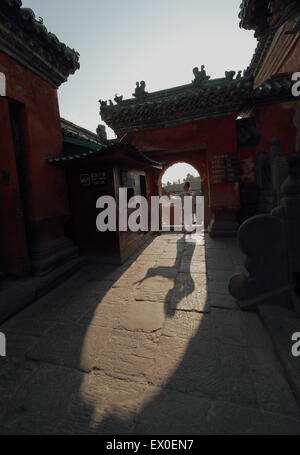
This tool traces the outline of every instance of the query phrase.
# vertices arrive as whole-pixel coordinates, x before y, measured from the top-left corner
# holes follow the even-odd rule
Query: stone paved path
[[[229,295],[227,289],[228,280],[233,273],[240,270],[243,262],[235,241],[230,239],[214,240],[206,237],[170,233],[154,237],[123,266],[89,265],[59,287],[2,325],[0,329],[7,337],[7,357],[0,359],[0,434],[245,434],[300,433],[299,409],[268,335],[256,313],[241,312]]]

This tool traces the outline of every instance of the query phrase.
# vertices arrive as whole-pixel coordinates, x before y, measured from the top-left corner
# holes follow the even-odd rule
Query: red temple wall
[[[180,161],[189,163],[195,167],[204,181],[204,190],[207,181],[207,196],[206,200],[211,208],[218,207],[239,207],[240,201],[238,183],[210,184],[210,161],[213,156],[237,152],[236,131],[236,118],[233,114],[221,117],[217,118],[205,119],[180,125],[148,130],[138,131],[133,134],[133,142],[137,147],[146,152],[152,150],[161,150],[170,151],[169,163],[173,164]],[[155,159],[160,160],[159,156],[155,154]],[[166,159],[165,154],[161,158],[162,161]]]
[[[275,104],[258,108],[256,112],[256,122],[257,128],[260,132],[261,136],[260,140],[259,147],[264,147],[268,153],[270,146],[270,142],[273,137],[277,137],[281,143],[282,154],[287,155],[294,154],[299,146],[299,124],[297,121],[297,110],[299,111],[299,102],[289,102],[287,103]]]
[[[6,92],[7,98],[21,103],[18,108],[22,140],[21,145],[21,151],[24,162],[21,178],[26,194],[21,194],[26,216],[25,223],[30,243],[36,252],[41,245],[50,242],[63,235],[63,223],[68,215],[67,191],[64,171],[46,163],[45,159],[49,155],[62,155],[62,138],[57,94],[57,90],[33,72],[20,65],[12,58],[0,51],[0,71],[6,75]],[[1,122],[0,126],[1,144],[1,154],[8,155],[13,147],[11,125]],[[13,236],[14,224],[17,216],[11,216],[9,226],[3,227],[4,242]],[[9,259],[14,263],[6,271],[10,273],[21,274],[17,259]],[[14,158],[14,153],[11,153],[8,172],[13,173],[16,165]],[[26,250],[25,238],[21,241],[19,236],[19,241],[25,245],[19,245],[20,250]],[[12,189],[18,190],[18,175],[15,180]]]
[[[240,176],[241,184],[244,185],[251,184],[255,183],[255,162],[256,148],[252,146],[248,146],[238,149],[238,155],[240,167]]]
[[[62,138],[57,94],[57,90],[31,71],[20,65],[7,55],[0,51],[0,71],[6,75],[7,93],[8,97],[23,104],[25,121],[23,126],[25,135],[24,147],[26,152],[28,187],[28,211],[29,217],[35,220],[65,215],[68,211],[66,200],[66,185],[63,171],[48,165],[45,161],[47,155],[62,155]]]
[[[218,118],[205,119],[180,125],[161,128],[138,131],[134,133],[133,141],[136,146],[145,151],[154,150],[176,150],[182,148],[187,149],[197,147],[207,149],[210,154],[219,154],[236,151],[236,117],[231,115]]]
[[[282,153],[286,155],[296,154],[297,146],[299,150],[299,136],[300,131],[296,128],[297,120],[297,109],[299,110],[300,103],[290,102],[288,103],[275,104],[267,106],[262,106],[256,109],[255,115],[256,119],[256,127],[260,134],[260,140],[257,146],[252,146],[242,147],[238,150],[238,154],[240,166],[241,184],[244,185],[255,183],[255,169],[256,155],[259,148],[263,147],[268,155],[270,148],[270,142],[272,138],[276,137],[280,140]]]
[[[18,175],[14,155],[13,140],[10,127],[10,122],[8,102],[6,98],[0,98],[0,165],[1,173],[9,171],[9,181],[5,182],[2,173],[0,183],[0,270],[15,273],[19,275],[25,274],[29,272],[29,261],[24,222],[21,198]]]

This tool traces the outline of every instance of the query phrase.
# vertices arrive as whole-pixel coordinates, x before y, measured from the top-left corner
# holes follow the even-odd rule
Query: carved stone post
[[[279,218],[284,222],[287,241],[289,266],[290,282],[294,284],[299,294],[300,284],[300,205],[300,182],[293,176],[293,167],[291,166],[290,175],[284,182],[282,186],[283,197],[282,197],[280,206],[272,211],[272,215]],[[293,303],[296,311],[300,314],[300,309],[299,300],[294,298]]]
[[[283,183],[288,176],[289,172],[289,168],[287,160],[282,154],[280,146],[280,140],[275,137],[271,140],[270,154],[271,172],[271,180],[273,192],[274,202],[274,207],[280,204],[282,194],[281,189]]]
[[[245,265],[248,274],[242,273],[232,277],[229,284],[229,290],[233,297],[239,301],[241,307],[245,309],[255,308],[258,303],[280,301],[292,288],[290,280],[285,231],[283,221],[277,217],[270,215],[259,215],[248,219],[241,226],[238,233],[238,237],[240,248],[247,257]]]
[[[258,151],[257,155],[256,166],[256,182],[259,188],[263,189],[267,188],[270,184],[270,164],[268,160],[267,155],[264,148],[262,146]]]
[[[267,303],[293,306],[300,315],[299,299],[294,291],[300,278],[300,182],[294,176],[296,156],[291,162],[290,174],[285,180],[280,190],[283,195],[280,206],[273,209],[270,215],[262,215],[253,217],[247,220],[240,228],[238,235],[240,247],[247,257],[245,267],[249,274],[242,273],[232,277],[229,284],[229,291],[239,302],[242,308],[249,309],[260,303]],[[273,156],[273,160],[279,158]]]

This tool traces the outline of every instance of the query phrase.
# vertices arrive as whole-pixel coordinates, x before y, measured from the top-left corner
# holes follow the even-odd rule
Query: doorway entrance
[[[209,187],[208,189],[206,158],[204,154],[196,153],[194,159],[186,160],[185,157],[171,160],[166,164],[163,167],[158,179],[159,195],[167,194],[169,191],[176,196],[184,191],[184,186],[185,182],[189,182],[191,186],[191,191],[194,192],[195,196],[204,196],[204,227],[206,231],[210,221],[211,213],[209,207]]]

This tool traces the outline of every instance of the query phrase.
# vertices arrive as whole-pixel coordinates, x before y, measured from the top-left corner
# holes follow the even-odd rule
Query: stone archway
[[[204,223],[205,229],[208,229],[212,214],[209,205],[209,193],[207,160],[205,151],[197,152],[184,152],[176,155],[176,159],[170,152],[170,156],[163,156],[166,163],[163,167],[157,179],[158,192],[162,196],[162,178],[165,172],[171,167],[176,164],[182,163],[191,165],[198,173],[200,177],[202,185],[202,189],[204,197]]]

